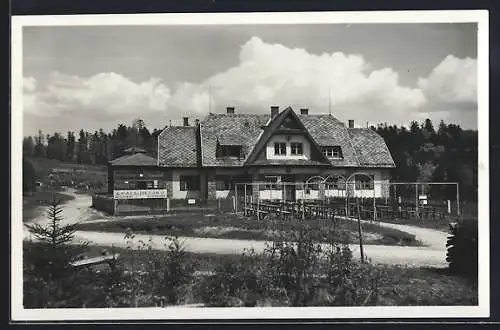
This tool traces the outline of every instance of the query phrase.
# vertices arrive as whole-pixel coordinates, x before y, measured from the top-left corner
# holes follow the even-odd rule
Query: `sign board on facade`
[[[188,199],[188,204],[190,204],[191,205],[196,203],[196,200],[194,199]]]
[[[163,198],[167,198],[167,189],[147,189],[145,190],[114,190],[114,199],[144,199]]]

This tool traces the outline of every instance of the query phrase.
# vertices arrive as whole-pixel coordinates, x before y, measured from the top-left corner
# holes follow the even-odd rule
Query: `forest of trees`
[[[397,166],[393,173],[393,181],[408,182],[429,182],[433,181],[442,182],[459,182],[462,197],[469,200],[477,200],[478,135],[476,130],[463,130],[460,126],[453,124],[447,124],[441,121],[436,129],[428,118],[423,123],[411,122],[410,128],[381,124],[376,127],[370,127],[384,138]],[[26,136],[23,141],[23,156],[28,157],[41,157],[82,164],[92,164],[105,165],[109,161],[122,155],[126,148],[132,146],[138,146],[143,148],[151,154],[156,155],[156,145],[157,137],[161,130],[155,128],[151,133],[141,119],[136,119],[130,127],[120,123],[111,133],[106,133],[101,129],[92,133],[82,130],[78,132],[69,132],[65,135],[58,133],[44,135],[40,130],[37,136]]]
[[[461,198],[469,200],[477,200],[478,138],[478,130],[464,130],[458,125],[445,123],[441,121],[435,130],[431,119],[427,119],[422,124],[412,121],[409,130],[405,127],[389,126],[385,124],[371,128],[383,137],[396,164],[396,168],[392,174],[392,180],[402,182],[456,182],[460,183]]]
[[[67,136],[58,132],[46,135],[40,130],[36,136],[23,137],[23,157],[39,157],[58,160],[64,162],[71,162],[81,164],[106,165],[111,160],[123,155],[124,150],[130,146],[138,146],[143,148],[151,154],[155,154],[157,137],[161,130],[155,128],[151,133],[141,119],[136,119],[130,127],[120,123],[111,133],[107,133],[100,129],[92,133],[82,129],[78,132],[67,132]]]

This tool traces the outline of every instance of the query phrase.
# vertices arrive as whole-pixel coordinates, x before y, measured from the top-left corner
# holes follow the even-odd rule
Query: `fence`
[[[158,198],[128,199],[114,199],[112,195],[104,194],[94,194],[92,197],[92,207],[98,210],[115,215],[125,215],[160,214],[165,214],[171,212],[235,212],[235,201],[233,197],[225,198],[220,198],[215,200],[201,199],[172,199]]]
[[[458,183],[450,182],[436,182],[426,183],[416,182],[410,183],[369,180],[353,182],[327,182],[317,179],[307,181],[303,183],[279,182],[272,183],[268,182],[240,183],[235,185],[235,208],[237,213],[242,213],[251,208],[259,210],[267,205],[286,205],[291,204],[327,207],[339,214],[350,216],[357,214],[357,203],[359,203],[361,216],[365,219],[376,220],[395,218],[410,219],[436,219],[451,216],[460,216],[461,212],[459,194]]]

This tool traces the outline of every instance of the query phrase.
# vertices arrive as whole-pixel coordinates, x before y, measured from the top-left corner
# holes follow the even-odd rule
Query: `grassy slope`
[[[63,162],[56,160],[52,159],[42,158],[29,157],[26,159],[31,162],[35,170],[39,175],[43,175],[47,173],[52,169],[56,168],[60,169],[83,170],[88,172],[103,173],[107,173],[106,167],[102,165],[74,164],[76,163]]]
[[[166,217],[150,218],[146,219],[142,218],[126,219],[106,222],[90,223],[84,223],[80,225],[80,230],[111,232],[123,232],[130,230],[136,233],[145,234],[164,235],[174,233],[179,236],[224,238],[258,240],[264,240],[269,239],[268,232],[262,222],[232,214],[222,214],[211,216],[204,216],[200,214],[183,214]],[[402,245],[420,245],[413,235],[394,229],[381,227],[375,224],[362,224],[364,234],[365,244]],[[356,222],[338,219],[336,224],[337,228],[347,233],[347,239],[345,243],[358,243],[358,230]],[[331,223],[318,223],[312,222],[314,228],[325,232],[325,226],[331,226]],[[291,228],[285,224],[280,229],[285,230]]]
[[[38,191],[30,195],[23,195],[23,222],[29,221],[35,218],[40,215],[44,208],[49,205],[55,194],[55,198],[59,199],[61,202],[63,204],[70,200],[74,199],[74,197],[64,194],[58,192],[42,191]]]

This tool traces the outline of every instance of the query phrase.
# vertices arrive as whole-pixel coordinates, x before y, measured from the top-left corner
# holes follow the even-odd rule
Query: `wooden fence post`
[[[360,246],[361,262],[364,263],[364,259],[363,242],[362,232],[361,225],[360,212],[359,201],[357,197],[356,199],[356,203],[358,214],[358,230]]]

